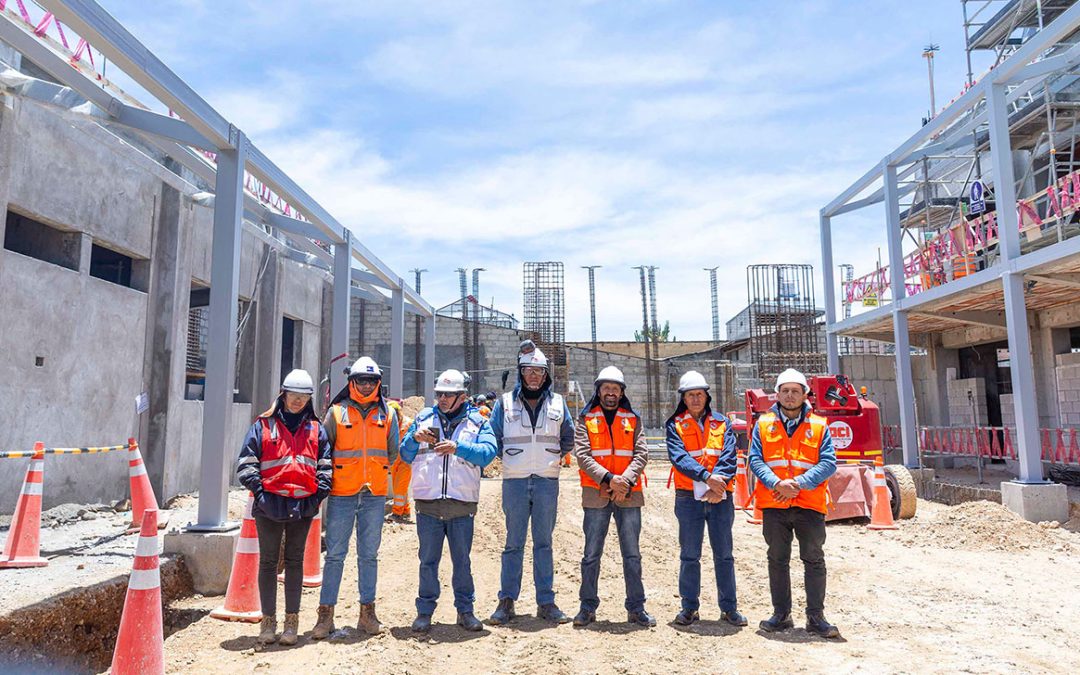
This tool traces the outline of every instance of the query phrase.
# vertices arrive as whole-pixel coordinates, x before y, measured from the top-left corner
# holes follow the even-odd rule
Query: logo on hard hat
[[[367,372],[374,372],[374,366],[367,366],[366,369]]]
[[[853,430],[845,421],[838,420],[833,422],[829,426],[830,434],[837,449],[844,449],[850,446],[853,441]]]

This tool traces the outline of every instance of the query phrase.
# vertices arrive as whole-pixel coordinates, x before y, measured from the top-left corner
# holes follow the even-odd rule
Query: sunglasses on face
[[[351,381],[359,385],[373,385],[378,383],[380,379],[376,378],[362,377],[364,378],[352,378]]]
[[[451,399],[455,398],[459,396],[460,392],[436,392],[434,396],[438,399]]]
[[[546,371],[542,368],[534,366],[527,366],[522,369],[525,375],[541,375]]]

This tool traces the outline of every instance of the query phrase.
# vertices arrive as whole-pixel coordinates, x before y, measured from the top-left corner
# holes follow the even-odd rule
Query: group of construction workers
[[[445,542],[450,550],[456,624],[469,632],[484,629],[475,612],[471,552],[482,470],[498,456],[502,462],[502,506],[506,527],[497,606],[486,623],[499,626],[513,621],[522,583],[524,550],[530,532],[538,619],[584,627],[596,621],[600,563],[611,521],[615,521],[622,564],[627,622],[651,629],[657,621],[646,611],[640,548],[648,447],[641,418],[630,405],[622,372],[612,365],[599,371],[592,396],[575,422],[564,398],[554,390],[547,357],[530,343],[524,343],[518,361],[518,383],[496,399],[487,417],[469,399],[465,374],[454,369],[441,372],[434,385],[434,404],[421,410],[412,421],[401,419],[401,409],[382,395],[380,367],[370,357],[359,358],[349,371],[348,385],[334,398],[322,422],[313,414],[311,377],[300,369],[287,375],[276,403],[252,425],[238,459],[237,478],[251,491],[261,559],[258,579],[263,615],[258,641],[289,645],[297,643],[304,542],[313,518],[325,499],[326,561],[313,639],[325,639],[335,631],[335,611],[346,552],[355,525],[360,607],[357,629],[373,636],[384,630],[375,612],[378,560],[387,495],[393,493],[396,520],[407,521],[405,487],[415,500],[420,575],[413,632],[428,633],[440,594],[439,568]],[[824,618],[826,480],[835,470],[835,456],[826,421],[810,411],[806,377],[790,369],[776,379],[777,403],[753,424],[747,463],[757,480],[753,497],[762,514],[774,615],[758,624],[767,633],[793,628],[789,566],[793,536],[798,539],[805,572],[807,631],[823,637],[839,637],[839,630]],[[681,378],[675,411],[666,423],[666,446],[672,466],[680,556],[678,588],[682,606],[673,623],[686,627],[699,619],[700,561],[706,528],[712,547],[721,620],[738,627],[748,625],[737,604],[732,535],[737,442],[729,419],[712,409],[708,383],[701,374],[691,370]],[[576,458],[581,483],[584,538],[578,612],[572,619],[555,604],[552,537],[557,519],[560,469],[569,454]],[[279,550],[284,552],[285,621],[279,635],[275,610]]]

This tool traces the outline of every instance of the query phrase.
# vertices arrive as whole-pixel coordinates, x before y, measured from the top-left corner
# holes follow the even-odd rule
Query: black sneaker
[[[596,620],[596,615],[594,611],[589,610],[582,608],[579,612],[573,619],[573,625],[576,627],[585,627],[592,623]]]
[[[789,612],[784,614],[775,614],[770,618],[760,622],[759,627],[766,632],[776,632],[793,628],[794,623]]]
[[[457,617],[457,625],[471,632],[477,632],[483,630],[483,625],[475,616],[471,611],[466,613],[459,613]]]
[[[628,615],[627,621],[644,627],[651,628],[656,626],[656,620],[643,609],[637,612],[629,612]]]
[[[684,609],[674,618],[674,622],[679,625],[686,626],[690,625],[699,619],[699,612],[695,610],[688,610]]]
[[[736,610],[733,610],[729,612],[721,612],[721,619],[734,626],[741,627],[749,625],[746,617]]]
[[[514,601],[509,598],[504,598],[499,600],[497,608],[489,617],[488,622],[491,625],[503,625],[508,623],[511,619],[515,617],[514,608]]]
[[[418,614],[411,627],[414,632],[421,633],[428,633],[431,629],[432,614],[420,614]]]
[[[812,614],[807,615],[806,628],[807,632],[825,638],[837,638],[841,636],[836,626],[829,623],[822,614]]]
[[[565,614],[556,604],[552,603],[538,607],[537,616],[544,620],[559,624],[564,624],[571,621],[570,617]]]

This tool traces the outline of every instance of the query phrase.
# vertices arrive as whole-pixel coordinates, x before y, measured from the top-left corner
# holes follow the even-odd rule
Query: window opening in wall
[[[282,378],[297,366],[298,357],[297,338],[300,332],[299,322],[284,316],[282,322],[281,367],[280,373]]]
[[[119,285],[132,288],[132,270],[133,262],[132,258],[94,243],[91,249],[91,254],[89,274],[93,277]]]
[[[204,400],[204,391],[206,374],[209,304],[209,288],[196,286],[190,290],[190,298],[186,347],[185,400]],[[234,395],[234,402],[250,402],[250,387],[246,386],[251,378],[250,367],[250,350],[243,350],[247,343],[238,344],[238,353],[235,366]],[[238,323],[242,318],[250,303],[241,299],[238,304]]]
[[[73,270],[79,270],[81,250],[81,237],[79,233],[60,230],[12,211],[8,211],[5,224],[4,249]]]

